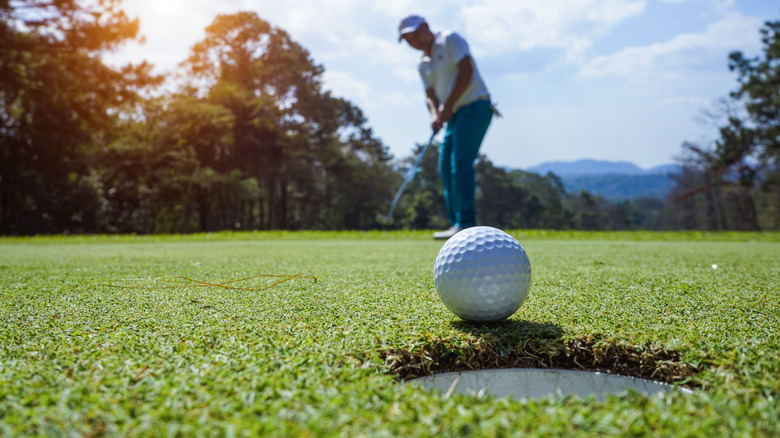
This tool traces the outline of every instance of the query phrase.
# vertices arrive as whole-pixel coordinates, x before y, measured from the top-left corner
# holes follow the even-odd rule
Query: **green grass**
[[[439,301],[432,282],[432,265],[442,242],[430,241],[428,233],[306,233],[227,233],[186,236],[71,236],[0,239],[0,436],[502,436],[599,435],[642,436],[778,436],[780,425],[780,234],[514,232],[529,254],[535,278],[529,299],[507,323],[480,327],[459,322]],[[644,368],[671,369],[664,379],[695,388],[694,393],[651,398],[629,393],[600,402],[593,398],[520,400],[454,395],[448,398],[398,383],[401,375],[457,368],[503,366],[531,352],[542,362],[570,364],[565,358],[590,357],[586,368],[616,369],[639,358]],[[232,284],[243,288],[200,287],[172,275],[218,284],[262,274],[299,274],[317,278],[296,278],[264,290],[257,290],[279,279],[261,277]],[[681,369],[692,371],[688,376],[674,376]]]

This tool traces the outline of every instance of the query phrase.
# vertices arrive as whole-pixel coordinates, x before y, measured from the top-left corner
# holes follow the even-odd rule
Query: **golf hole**
[[[618,395],[633,391],[648,396],[674,392],[691,393],[690,390],[672,385],[645,379],[596,372],[555,369],[491,369],[489,370],[474,370],[440,373],[408,380],[407,384],[414,385],[430,390],[441,392],[446,398],[455,393],[480,396],[489,394],[500,398],[511,397],[516,399],[529,398],[550,398],[574,395],[581,397],[595,396],[600,400],[606,400],[608,395]]]

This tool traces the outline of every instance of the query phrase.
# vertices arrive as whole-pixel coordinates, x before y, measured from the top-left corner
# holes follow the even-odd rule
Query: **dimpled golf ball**
[[[517,240],[505,232],[492,227],[480,226],[465,229],[451,237],[440,250],[436,259],[434,269],[434,282],[439,297],[448,309],[464,320],[472,322],[496,322],[509,317],[520,307],[527,297],[531,283],[531,267],[526,253]]]

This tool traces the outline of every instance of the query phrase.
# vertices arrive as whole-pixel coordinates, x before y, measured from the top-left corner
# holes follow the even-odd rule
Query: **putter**
[[[421,161],[426,152],[433,142],[436,132],[433,132],[429,141],[423,148],[417,157],[412,167],[407,172],[401,186],[395,195],[391,203],[388,213],[385,215],[379,214],[378,217],[384,221],[392,221],[393,212],[400,197],[408,183],[412,181],[415,175]]]

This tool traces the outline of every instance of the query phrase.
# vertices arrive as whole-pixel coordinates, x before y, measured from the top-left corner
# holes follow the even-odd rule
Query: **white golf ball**
[[[505,232],[492,227],[480,226],[465,229],[451,237],[440,250],[436,259],[434,269],[434,281],[438,295],[447,308],[464,320],[476,322],[495,322],[509,317],[520,307],[527,297],[531,283],[531,267],[526,253],[517,240]]]

